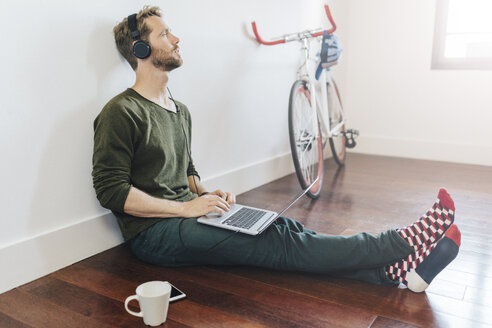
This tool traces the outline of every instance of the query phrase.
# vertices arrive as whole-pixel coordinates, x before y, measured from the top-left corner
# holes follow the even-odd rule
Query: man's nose
[[[172,36],[174,40],[175,41],[172,43],[177,44],[180,42],[180,39],[176,36],[173,34]]]

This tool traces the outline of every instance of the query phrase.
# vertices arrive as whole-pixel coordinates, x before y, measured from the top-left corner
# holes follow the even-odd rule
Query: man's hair
[[[133,41],[128,23],[128,19],[127,17],[113,28],[114,35],[117,48],[120,53],[129,63],[133,70],[136,70],[138,65],[137,60],[133,53]],[[158,6],[146,6],[140,11],[139,11],[136,17],[137,24],[136,25],[139,32],[141,40],[148,42],[148,38],[151,31],[145,22],[145,19],[152,16],[162,17],[161,10]]]

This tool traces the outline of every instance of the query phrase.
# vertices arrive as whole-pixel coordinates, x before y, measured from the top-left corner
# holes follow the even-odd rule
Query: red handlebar
[[[330,22],[330,23],[332,26],[332,28],[328,30],[326,30],[327,34],[330,34],[334,32],[337,28],[337,26],[333,18],[329,8],[328,5],[325,5],[325,10],[327,17]],[[320,32],[313,34],[313,37],[315,37],[323,35],[323,32]]]
[[[260,36],[257,29],[255,20],[254,22],[253,20],[252,25],[253,32],[257,40],[260,44],[269,45],[274,45],[283,43],[287,42],[285,37],[282,39],[274,41],[264,41]],[[329,34],[332,33],[336,30],[337,27],[335,21],[334,21],[329,8],[328,5],[325,5],[325,10],[327,17],[330,22],[330,23],[333,26],[328,30],[325,31]],[[323,35],[323,31],[319,31],[321,32],[311,33],[312,38],[313,37],[317,37]]]
[[[257,30],[256,23],[254,20],[251,24],[252,24],[252,28],[254,33],[257,40],[260,44],[269,45],[274,45],[284,43],[286,42],[285,39],[274,41],[263,41],[259,34]]]

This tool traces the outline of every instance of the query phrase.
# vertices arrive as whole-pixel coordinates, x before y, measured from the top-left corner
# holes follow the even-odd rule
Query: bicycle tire
[[[328,105],[328,111],[329,115],[330,125],[332,127],[336,126],[340,122],[343,117],[343,108],[340,96],[339,90],[335,81],[331,79],[332,84],[327,83]],[[343,166],[345,164],[346,156],[346,138],[343,133],[337,136],[333,136],[329,138],[330,147],[335,161],[339,166]],[[343,124],[340,131],[345,133],[345,124]]]
[[[310,198],[315,199],[319,197],[322,188],[323,176],[323,149],[320,126],[318,120],[317,131],[314,131],[313,124],[314,115],[317,115],[316,109],[312,107],[311,103],[310,84],[303,80],[296,80],[292,86],[289,99],[289,137],[292,157],[297,177],[302,189],[308,188],[318,177],[318,181],[306,193]]]

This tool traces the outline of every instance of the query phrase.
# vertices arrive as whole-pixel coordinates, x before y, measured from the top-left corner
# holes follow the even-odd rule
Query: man
[[[460,232],[454,223],[454,203],[446,191],[441,189],[436,202],[427,213],[413,224],[405,228],[383,232],[376,236],[365,233],[348,236],[328,236],[311,231],[292,219],[280,218],[259,236],[250,236],[197,223],[196,217],[210,213],[228,211],[235,200],[234,194],[218,190],[209,193],[201,183],[191,157],[191,116],[186,106],[170,97],[167,88],[170,72],[184,64],[179,52],[179,40],[162,19],[160,9],[156,7],[145,7],[142,11],[125,19],[114,28],[116,46],[137,74],[135,84],[109,101],[94,122],[93,181],[97,196],[102,205],[115,213],[124,238],[129,242],[135,255],[143,261],[165,266],[177,266],[203,264],[260,266],[273,269],[324,273],[381,284],[403,284],[415,292],[422,292],[437,274],[457,256],[460,242]]]

